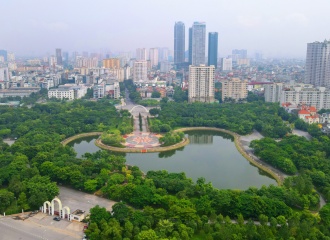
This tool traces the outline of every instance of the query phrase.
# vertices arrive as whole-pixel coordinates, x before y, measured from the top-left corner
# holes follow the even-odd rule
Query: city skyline
[[[56,4],[52,5],[51,12],[57,12],[61,14],[50,14],[50,9],[39,0],[24,1],[20,0],[15,0],[8,2],[3,1],[0,5],[5,11],[1,14],[0,19],[3,24],[0,36],[0,49],[5,49],[18,55],[41,56],[47,54],[54,55],[53,49],[60,48],[64,51],[110,52],[133,51],[137,48],[167,47],[173,50],[173,22],[182,21],[186,26],[190,26],[196,21],[206,22],[206,32],[219,32],[219,57],[225,57],[230,54],[232,49],[247,49],[251,58],[257,52],[262,52],[265,57],[305,58],[307,43],[330,38],[330,33],[323,30],[327,28],[327,23],[330,19],[326,11],[330,6],[330,2],[325,0],[317,0],[318,4],[305,0],[301,1],[295,0],[289,2],[282,0],[270,3],[259,0],[248,1],[238,0],[230,2],[209,0],[204,2],[182,0],[178,2],[170,1],[156,1],[147,0],[143,1],[107,2],[97,0],[87,5],[77,1],[68,1],[59,0]],[[188,50],[188,39],[186,38],[186,50]],[[143,14],[148,8],[148,14]]]

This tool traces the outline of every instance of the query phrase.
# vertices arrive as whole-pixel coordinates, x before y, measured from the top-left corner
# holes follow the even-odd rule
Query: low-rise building
[[[320,121],[319,115],[318,115],[315,107],[311,106],[302,105],[300,108],[300,110],[298,112],[298,117],[307,123],[311,124],[314,123],[319,123]]]
[[[87,87],[82,85],[78,85],[66,84],[65,85],[61,85],[57,88],[49,90],[48,93],[48,97],[51,98],[53,97],[59,99],[66,99],[70,100],[79,99],[86,95],[87,91]]]

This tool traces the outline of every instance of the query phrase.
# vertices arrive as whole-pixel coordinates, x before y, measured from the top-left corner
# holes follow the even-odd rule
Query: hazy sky
[[[173,31],[175,21],[184,21],[186,28],[186,42],[188,38],[188,28],[196,21],[206,22],[206,32],[215,31],[219,33],[219,56],[227,56],[235,48],[248,50],[248,55],[253,57],[256,51],[261,51],[265,57],[286,57],[305,58],[307,42],[320,41],[330,38],[330,13],[330,0],[167,0],[65,0],[0,0],[0,48],[15,52],[18,55],[38,55],[55,54],[55,48],[60,48],[64,51],[81,51],[85,50],[90,52],[111,51],[134,51],[139,47],[167,47],[173,50]]]

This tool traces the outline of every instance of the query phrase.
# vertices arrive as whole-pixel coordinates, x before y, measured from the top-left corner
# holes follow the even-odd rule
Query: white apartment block
[[[64,85],[60,85],[58,88],[49,90],[48,93],[48,97],[50,98],[54,97],[58,99],[66,99],[70,100],[79,99],[86,95],[87,91],[87,87],[86,87],[82,85],[78,85],[66,84]]]
[[[330,41],[319,42],[309,43],[307,45],[306,63],[305,70],[305,83],[312,84],[317,87],[319,86],[326,87],[330,87],[330,58],[329,60],[330,54]]]
[[[188,98],[189,102],[214,102],[214,88],[215,68],[212,64],[212,66],[199,65],[201,66],[194,66],[190,65],[189,68],[189,81]]]
[[[134,62],[133,73],[133,81],[135,82],[142,81],[146,81],[148,80],[147,75],[147,61],[136,61]]]
[[[125,65],[124,68],[124,80],[132,79],[131,78],[131,67],[129,65]]]
[[[275,83],[273,84],[266,84],[264,87],[264,91],[265,101],[268,102],[280,102],[281,98],[282,91],[283,85],[283,83]]]
[[[10,77],[9,75],[9,71],[7,67],[3,67],[1,68],[0,66],[0,81],[8,82]]]
[[[232,71],[232,58],[221,58],[220,61],[220,67],[221,71]]]
[[[299,86],[296,87],[284,89],[282,91],[280,103],[290,103],[295,105],[302,104],[316,107],[317,111],[323,108],[326,109],[330,109],[330,90],[324,87],[311,88],[313,87],[306,88]]]
[[[136,60],[139,61],[146,61],[147,59],[147,50],[144,48],[138,48],[136,51]]]
[[[75,66],[79,68],[85,67],[86,68],[97,68],[98,66],[98,59],[97,57],[91,58],[84,57],[80,56],[77,56],[76,59]]]
[[[158,66],[159,58],[158,48],[151,48],[149,51],[149,60],[151,61],[151,65],[152,67],[154,66]]]
[[[226,80],[222,82],[222,101],[223,101],[227,98],[229,98],[233,99],[237,101],[240,99],[244,99],[246,98],[248,94],[247,87],[248,81],[246,80],[241,80],[238,78],[233,78],[230,80]]]

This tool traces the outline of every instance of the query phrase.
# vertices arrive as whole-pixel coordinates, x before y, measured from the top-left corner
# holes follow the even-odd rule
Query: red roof
[[[302,109],[304,110],[301,110],[297,113],[300,114],[310,114],[310,112],[306,110]]]

